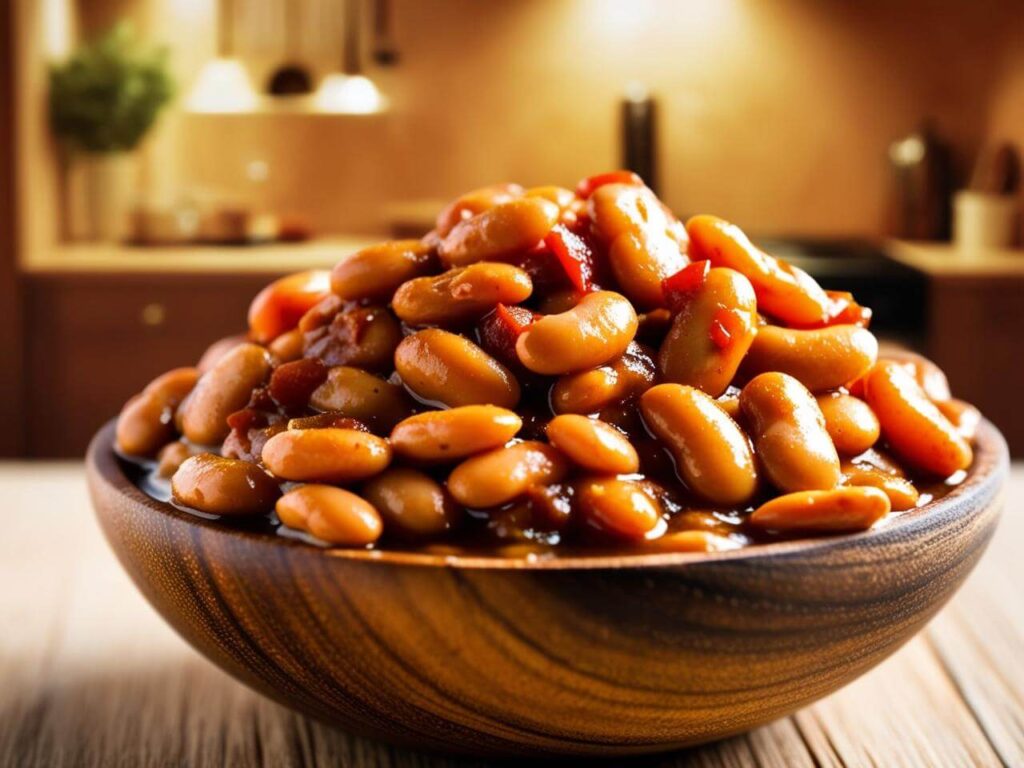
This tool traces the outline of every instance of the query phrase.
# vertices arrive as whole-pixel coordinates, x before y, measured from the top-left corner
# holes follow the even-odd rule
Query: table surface
[[[0,496],[6,503],[0,540],[0,766],[221,766],[466,766],[478,764],[426,756],[345,735],[284,709],[229,678],[177,637],[135,591],[106,545],[91,514],[81,464],[0,464]],[[919,636],[873,671],[836,694],[785,719],[732,739],[679,753],[640,760],[642,766],[780,766],[1024,766],[1024,508],[1024,464],[1014,466],[1003,518],[990,550],[962,590]]]

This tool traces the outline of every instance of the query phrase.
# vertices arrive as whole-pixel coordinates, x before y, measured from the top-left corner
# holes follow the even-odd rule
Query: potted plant
[[[50,67],[50,113],[52,127],[60,142],[80,194],[72,195],[80,210],[70,212],[72,235],[86,239],[117,239],[124,231],[131,190],[131,153],[148,131],[173,94],[174,86],[168,67],[166,48],[142,45],[128,24],[119,24],[97,39],[83,45],[66,61]]]

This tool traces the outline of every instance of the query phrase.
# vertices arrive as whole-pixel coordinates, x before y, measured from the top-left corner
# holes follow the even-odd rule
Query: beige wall
[[[370,231],[382,227],[384,203],[422,197],[446,197],[473,186],[505,179],[569,184],[582,175],[617,165],[616,104],[626,82],[643,81],[660,100],[662,193],[679,212],[714,211],[766,233],[843,234],[884,232],[887,184],[886,146],[930,115],[955,146],[962,166],[993,127],[1024,142],[1024,80],[1024,55],[1010,55],[1021,50],[1019,5],[1011,1],[873,0],[396,0],[394,17],[401,64],[391,71],[371,71],[393,102],[389,114],[370,118],[283,115],[241,116],[174,115],[147,149],[150,185],[163,195],[177,189],[228,196],[279,210],[304,210],[321,231]],[[213,47],[211,0],[153,0],[149,29],[170,39],[185,81]],[[261,75],[276,58],[243,8],[242,29],[250,29],[253,72]],[[314,64],[321,72],[331,65],[330,41],[319,40]],[[267,163],[270,175],[260,184],[246,176],[253,160]],[[327,0],[310,0],[321,11]]]

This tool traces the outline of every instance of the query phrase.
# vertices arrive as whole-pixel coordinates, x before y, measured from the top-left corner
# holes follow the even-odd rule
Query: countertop
[[[20,268],[25,274],[84,273],[106,274],[127,273],[255,273],[278,274],[312,268],[330,268],[345,254],[386,239],[386,235],[366,234],[318,238],[300,243],[280,243],[244,246],[183,245],[179,246],[124,246],[104,243],[61,245],[28,253]],[[1024,278],[1024,250],[996,249],[964,250],[948,243],[937,243],[888,240],[877,245],[891,259],[926,275],[939,278],[972,276]]]
[[[0,766],[125,765],[223,766],[466,766],[478,764],[429,757],[348,736],[296,715],[242,686],[201,657],[172,632],[138,594],[109,551],[91,514],[81,463],[0,463],[0,498],[6,500],[0,560]],[[739,737],[681,753],[638,761],[641,766],[786,766],[1024,766],[1024,506],[1024,463],[1013,467],[1003,519],[989,551],[960,593],[916,638],[879,667],[841,691],[789,717]]]

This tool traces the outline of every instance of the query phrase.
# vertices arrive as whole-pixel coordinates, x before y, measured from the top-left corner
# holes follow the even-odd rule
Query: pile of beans
[[[738,227],[710,215],[695,216],[683,225],[633,173],[614,172],[585,179],[574,189],[501,185],[471,191],[446,207],[423,239],[388,242],[350,254],[329,271],[309,271],[277,280],[258,295],[250,307],[247,335],[214,343],[197,366],[164,373],[125,405],[117,424],[117,450],[170,482],[173,501],[183,508],[226,517],[256,517],[336,546],[408,548],[521,556],[594,551],[716,551],[779,538],[868,529],[891,514],[917,507],[962,478],[972,461],[971,442],[980,419],[976,408],[952,398],[944,375],[933,363],[910,352],[883,354],[868,327],[871,313],[848,294],[823,290],[808,274],[756,248]]]

